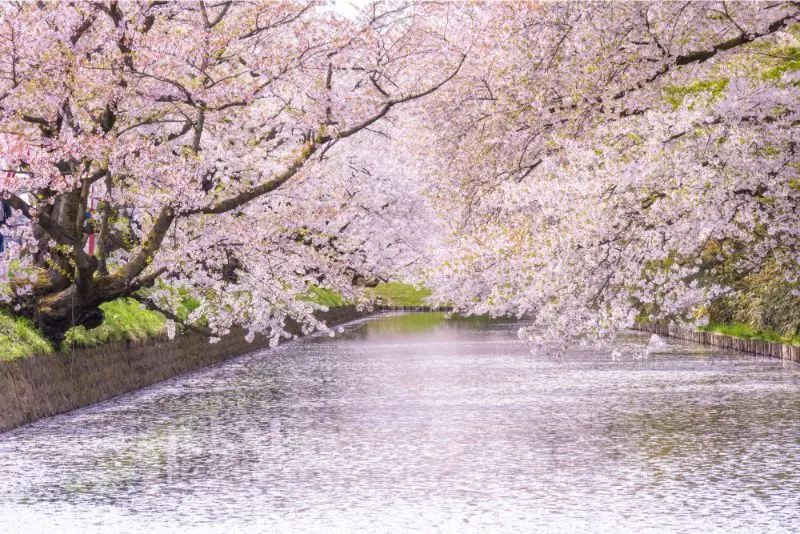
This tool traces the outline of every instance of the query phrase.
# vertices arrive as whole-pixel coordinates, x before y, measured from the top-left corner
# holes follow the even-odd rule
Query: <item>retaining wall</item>
[[[657,334],[661,336],[691,341],[697,343],[727,349],[751,353],[793,361],[800,362],[800,347],[773,342],[735,338],[731,336],[706,332],[696,331],[689,329],[672,326],[655,324],[639,324],[636,329]]]
[[[393,311],[416,312],[452,312],[453,308],[449,306],[397,306],[391,305],[377,304],[372,307],[376,311]]]
[[[109,344],[68,353],[56,353],[9,361],[0,361],[0,433],[33,421],[97,403],[119,395],[140,389],[164,380],[267,347],[267,341],[263,338],[247,344],[243,332],[237,332],[214,344],[210,344],[207,337],[197,334],[184,334],[173,340],[160,336],[142,342]],[[365,316],[366,312],[357,311],[354,306],[345,306],[317,315],[329,325],[339,324]],[[290,328],[299,334],[299,328]]]

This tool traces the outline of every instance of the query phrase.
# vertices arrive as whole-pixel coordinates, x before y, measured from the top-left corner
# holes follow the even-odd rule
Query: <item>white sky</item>
[[[339,12],[344,15],[352,18],[355,17],[356,12],[356,8],[361,7],[369,3],[370,0],[333,0],[333,9]]]

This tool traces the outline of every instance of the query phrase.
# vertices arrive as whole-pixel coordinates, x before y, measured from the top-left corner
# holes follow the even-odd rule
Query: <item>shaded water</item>
[[[648,336],[632,334],[625,340],[621,362],[602,351],[571,352],[561,361],[531,356],[515,337],[518,324],[444,320],[438,313],[386,317],[349,326],[341,336],[308,338],[180,378],[85,410],[46,420],[0,437],[0,532],[438,532],[695,532],[791,532],[800,529],[800,371],[799,365],[671,342],[661,353],[639,358]]]

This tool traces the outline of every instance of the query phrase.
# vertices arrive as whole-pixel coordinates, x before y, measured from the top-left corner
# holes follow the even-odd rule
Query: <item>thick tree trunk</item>
[[[57,348],[65,338],[67,333],[72,327],[82,325],[90,329],[99,326],[103,319],[102,312],[98,306],[89,306],[77,304],[73,307],[70,301],[66,300],[53,305],[41,306],[35,310],[38,325],[42,334]]]
[[[94,281],[74,284],[64,290],[39,297],[32,312],[33,317],[46,337],[52,342],[57,345],[63,341],[68,330],[74,326],[83,325],[90,329],[99,326],[103,318],[102,313],[99,307],[103,303],[132,294],[133,290],[121,277],[110,276]]]
[[[26,275],[9,281],[19,298],[15,300],[15,311],[32,319],[41,329],[46,337],[57,346],[62,342],[68,330],[74,326],[81,325],[91,328],[102,323],[101,304],[123,297],[130,296],[143,287],[150,286],[165,269],[142,276],[158,250],[175,217],[173,212],[166,208],[158,215],[150,231],[128,263],[109,274],[105,261],[110,250],[122,247],[123,238],[109,228],[110,209],[104,207],[100,236],[99,258],[83,251],[89,231],[85,221],[85,209],[88,199],[88,184],[83,189],[57,197],[51,205],[45,205],[40,213],[36,233],[43,250],[49,250],[50,254],[41,254],[33,259],[40,272],[32,282]],[[46,246],[49,236],[55,239],[70,250]],[[30,216],[27,205],[16,197],[15,208]]]

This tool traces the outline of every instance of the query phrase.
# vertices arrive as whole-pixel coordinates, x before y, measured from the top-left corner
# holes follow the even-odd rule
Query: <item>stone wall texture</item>
[[[716,347],[778,358],[791,361],[800,362],[800,346],[796,346],[773,342],[756,340],[740,339],[725,335],[699,331],[667,325],[651,324],[639,324],[636,329],[657,334],[664,337],[670,337]]]
[[[152,385],[158,382],[248,353],[267,348],[266,340],[257,338],[252,344],[245,341],[243,332],[237,332],[214,344],[210,344],[208,338],[199,334],[184,334],[171,341],[162,335],[143,342],[110,344],[66,353],[58,353],[0,362],[0,433],[37,420],[87,406]],[[331,326],[359,318],[368,314],[346,305],[317,315]],[[299,334],[299,328],[293,327],[294,331]]]

